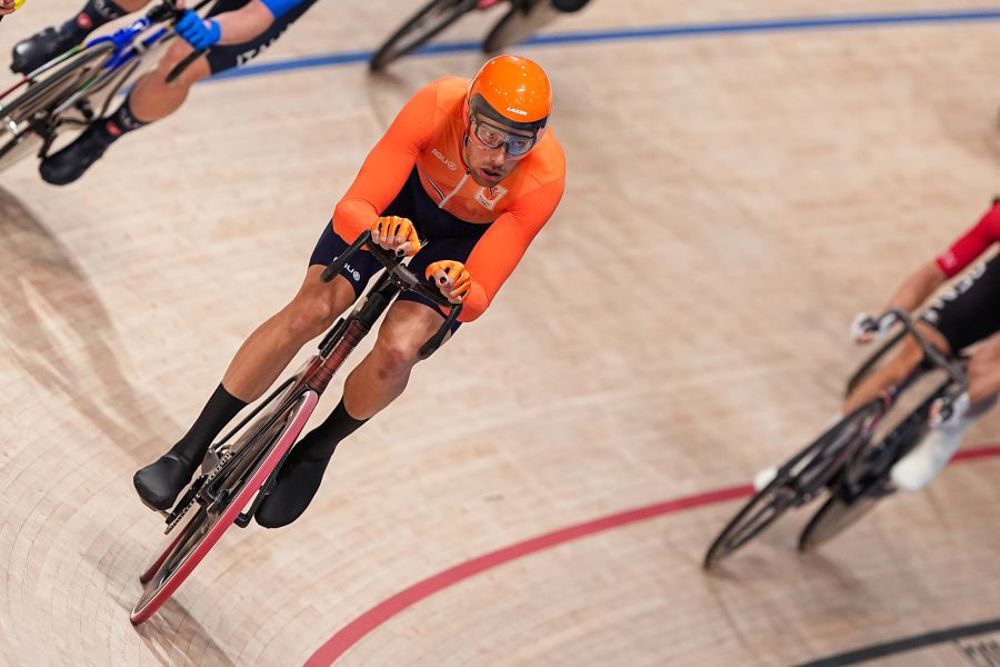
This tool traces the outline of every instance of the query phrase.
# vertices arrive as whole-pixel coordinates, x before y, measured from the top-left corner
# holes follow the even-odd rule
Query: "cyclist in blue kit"
[[[40,172],[44,180],[55,185],[65,185],[78,179],[121,136],[170,115],[182,105],[191,86],[200,79],[247,63],[272,45],[285,30],[308,10],[317,0],[219,0],[209,12],[205,20],[191,10],[186,11],[174,29],[182,38],[171,45],[155,69],[139,78],[120,107],[106,117],[95,120],[75,141],[41,162]],[[143,7],[149,0],[89,0],[80,12],[60,27],[50,27],[14,45],[11,69],[16,72],[28,73],[81,42],[96,28]],[[206,53],[189,66],[174,82],[167,84],[166,79],[171,70],[194,50],[207,49]],[[183,8],[184,1],[176,3]]]

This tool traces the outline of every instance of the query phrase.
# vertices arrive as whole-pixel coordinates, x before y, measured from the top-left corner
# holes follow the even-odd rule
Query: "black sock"
[[[148,124],[148,123],[137,119],[133,114],[130,108],[130,96],[113,114],[97,124],[96,129],[97,133],[109,144],[113,142],[124,134],[135,130]]]
[[[212,441],[247,403],[231,394],[220,384],[217,388],[188,432],[168,452],[189,463],[200,462]]]
[[[337,445],[368,421],[355,419],[346,411],[343,398],[335,409],[325,421],[306,435],[296,447],[302,457],[308,460],[317,461],[328,461],[332,456]]]
[[[60,30],[64,34],[73,31],[80,40],[97,28],[128,13],[111,0],[89,0],[74,19],[64,24]]]

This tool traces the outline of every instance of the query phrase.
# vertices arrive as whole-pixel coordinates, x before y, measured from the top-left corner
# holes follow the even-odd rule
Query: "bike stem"
[[[912,336],[917,342],[926,358],[930,360],[933,364],[948,373],[955,388],[947,392],[944,397],[947,408],[955,398],[968,389],[968,376],[957,363],[948,360],[942,353],[932,346],[919,331],[908,313],[900,309],[890,309],[878,318],[879,323],[886,318],[893,318],[900,322],[906,333]]]

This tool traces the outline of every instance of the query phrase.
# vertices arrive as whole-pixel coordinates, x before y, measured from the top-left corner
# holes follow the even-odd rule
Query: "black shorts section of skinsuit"
[[[213,47],[208,50],[207,56],[211,72],[215,74],[244,65],[252,60],[269,48],[284,32],[292,24],[319,0],[304,0],[303,2],[286,13],[260,35],[248,42]],[[213,16],[223,13],[237,10],[248,4],[252,0],[219,0],[209,12],[207,16]]]
[[[989,337],[1000,330],[1000,255],[976,264],[964,275],[936,298],[920,318],[937,328],[948,342],[952,352],[956,354],[965,348]]]
[[[466,262],[473,249],[490,225],[470,223],[464,221],[438,207],[423,189],[415,167],[405,184],[397,196],[380,215],[409,218],[413,223],[424,246],[409,260],[409,268],[422,277],[427,266],[438,260],[452,260]],[[382,268],[380,263],[368,253],[360,252],[340,274],[349,281],[359,296],[372,277]],[[329,221],[325,226],[310,259],[310,265],[328,265],[350,245],[336,234]],[[421,303],[444,315],[438,306],[426,298],[413,292],[404,292],[398,299]],[[459,323],[455,322],[451,332],[457,330]]]

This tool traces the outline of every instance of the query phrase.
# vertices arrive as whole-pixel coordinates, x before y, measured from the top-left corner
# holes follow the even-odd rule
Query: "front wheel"
[[[235,465],[236,470],[218,483],[212,485],[217,491],[219,500],[197,499],[197,509],[179,530],[176,536],[170,536],[167,546],[140,575],[143,590],[130,615],[131,622],[137,625],[146,621],[163,605],[212,548],[260,489],[295,441],[318,402],[318,395],[312,390],[305,392],[284,409],[284,414],[272,422],[268,416],[262,417],[262,422],[268,422],[266,437],[255,445],[250,453],[265,452],[260,456],[249,456],[245,466]]]
[[[703,567],[707,569],[740,548],[768,527],[790,508],[797,507],[811,500],[824,489],[849,459],[869,438],[883,412],[883,402],[876,400],[860,408],[838,422],[807,447],[780,467],[774,479],[751,498],[725,527],[710,547],[703,561]]]
[[[372,72],[381,71],[392,62],[418,49],[465,14],[475,9],[478,4],[477,0],[432,0],[406,22],[377,49],[369,61],[369,67]]]
[[[79,88],[90,83],[113,55],[114,45],[109,42],[102,42],[82,51],[39,81],[32,84],[18,96],[8,101],[0,100],[0,171],[4,170],[33,152],[37,152],[46,142],[53,140],[59,120],[52,117],[52,110]]]

